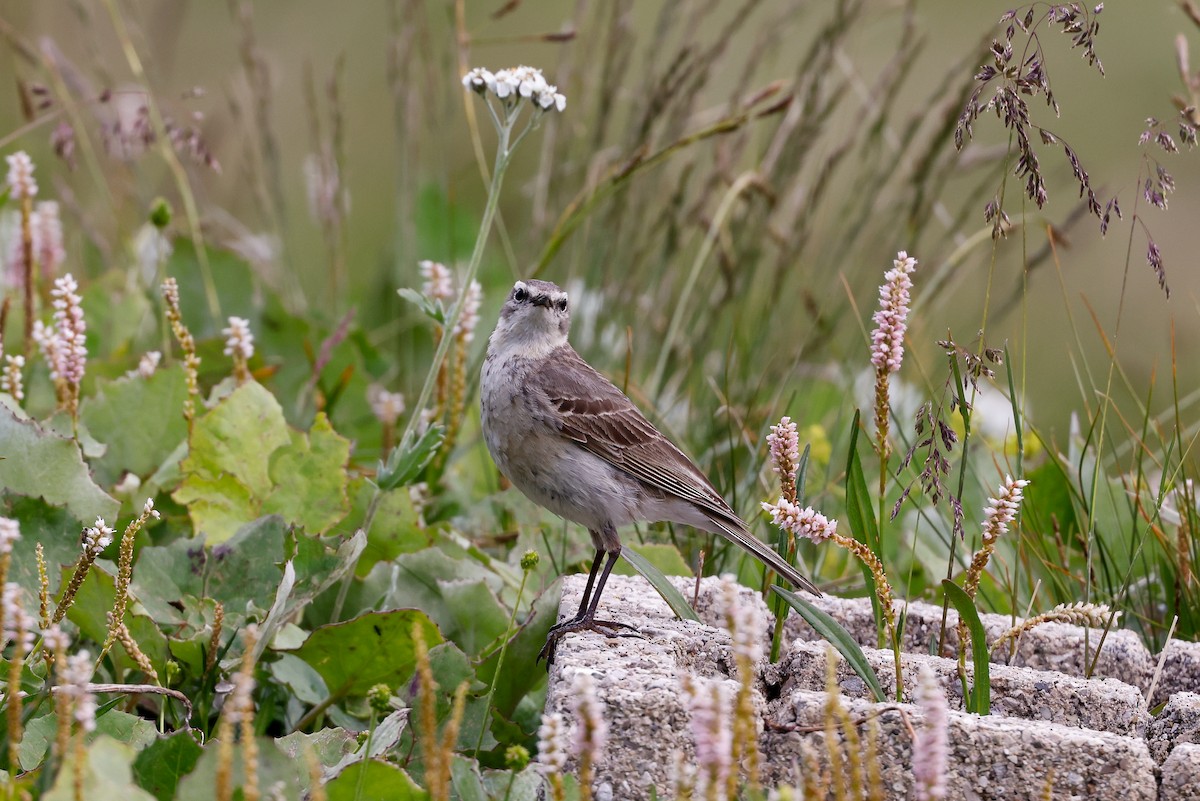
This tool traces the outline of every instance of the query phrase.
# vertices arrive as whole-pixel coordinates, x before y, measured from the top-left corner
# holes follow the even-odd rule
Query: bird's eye
[[[556,308],[561,312],[565,312],[568,306],[567,299],[563,298],[558,300],[555,304]]]
[[[516,302],[525,302],[528,298],[528,291],[523,287],[519,287],[514,290],[513,297]]]

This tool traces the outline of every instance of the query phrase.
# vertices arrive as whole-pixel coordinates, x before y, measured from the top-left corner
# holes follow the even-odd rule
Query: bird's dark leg
[[[558,641],[563,636],[569,633],[583,631],[594,631],[609,637],[638,636],[634,626],[614,621],[596,620],[595,615],[602,592],[610,574],[621,553],[619,542],[614,549],[599,549],[595,558],[576,617],[553,626],[549,631],[546,643],[538,656],[538,661],[544,658],[552,665]],[[607,560],[597,582],[596,576],[602,560],[607,554]],[[591,592],[595,581],[595,592]]]

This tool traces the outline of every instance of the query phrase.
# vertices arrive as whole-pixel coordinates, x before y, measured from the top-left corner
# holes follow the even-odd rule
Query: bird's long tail
[[[781,576],[793,586],[818,596],[822,595],[819,589],[808,579],[802,575],[771,547],[757,538],[746,529],[732,525],[731,522],[715,517],[708,517],[713,526],[712,531],[720,535],[752,555]]]

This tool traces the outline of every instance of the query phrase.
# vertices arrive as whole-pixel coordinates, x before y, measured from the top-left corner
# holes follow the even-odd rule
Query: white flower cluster
[[[82,298],[77,294],[78,284],[70,273],[54,280],[54,287],[51,291],[54,310],[54,325],[45,335],[47,339],[58,339],[57,345],[52,346],[55,359],[51,361],[52,378],[61,379],[72,385],[78,385],[82,380],[86,364],[86,324],[81,304]]]
[[[163,354],[159,351],[149,351],[140,358],[137,368],[126,374],[130,377],[139,376],[143,378],[150,378],[154,373],[160,364]]]
[[[103,517],[97,517],[95,525],[84,530],[83,549],[85,553],[93,556],[97,555],[112,543],[115,530],[107,525]]]
[[[228,319],[229,326],[222,330],[222,334],[227,337],[224,350],[224,354],[247,361],[254,356],[254,338],[247,319],[231,315]]]
[[[989,499],[988,505],[984,510],[983,539],[984,543],[994,542],[1001,535],[1007,532],[1011,523],[1015,520],[1023,497],[1023,488],[1029,484],[1029,480],[1015,480],[1006,475],[1005,482],[999,489],[997,496]]]
[[[923,722],[917,733],[913,744],[912,771],[915,784],[915,798],[919,801],[942,801],[946,796],[946,776],[948,749],[948,703],[935,674],[927,667],[923,666],[918,675],[915,697],[916,704],[923,714]]]
[[[831,537],[836,533],[837,521],[828,519],[811,507],[801,509],[795,504],[782,497],[776,503],[762,502],[762,508],[771,515],[774,524],[798,536],[806,538],[818,543]]]
[[[466,292],[458,322],[454,326],[453,333],[454,337],[464,344],[470,343],[473,339],[475,330],[479,321],[479,313],[482,302],[482,289],[478,281],[472,281]]]
[[[83,730],[87,732],[93,731],[95,727],[96,702],[94,694],[90,690],[89,686],[93,673],[93,666],[90,654],[86,650],[67,657],[67,665],[62,678],[61,691],[70,699],[73,710],[73,717]]]
[[[10,642],[15,644],[15,659],[21,659],[33,649],[35,636],[33,619],[25,611],[21,602],[22,588],[18,583],[10,582],[5,584],[0,599],[0,604],[3,610],[4,627],[0,635],[0,647]]]
[[[385,425],[394,425],[406,408],[405,398],[402,393],[389,391],[374,383],[368,389],[368,401],[375,416],[379,422]]]
[[[161,517],[160,513],[154,508],[154,502],[153,498],[147,498],[144,504],[142,515],[148,518],[160,519]]]
[[[419,262],[420,276],[424,279],[421,290],[423,295],[431,300],[447,303],[453,299],[454,295],[452,273],[446,265],[430,260],[423,260]]]
[[[775,472],[783,475],[786,470],[795,471],[798,465],[800,456],[797,424],[787,416],[783,416],[777,425],[771,425],[771,432],[766,438],[771,454]]]
[[[539,771],[546,774],[561,773],[566,767],[567,751],[565,746],[566,732],[565,722],[561,714],[557,713],[543,714],[538,732],[538,741],[537,758]]]
[[[7,182],[10,189],[11,197],[16,200],[31,199],[37,195],[38,189],[37,183],[33,176],[34,166],[30,157],[23,150],[5,157],[8,165]]]
[[[700,797],[710,797],[710,791],[718,797],[724,797],[725,784],[732,766],[733,731],[731,725],[733,718],[729,693],[725,684],[718,680],[707,680],[687,674],[681,678],[681,687],[684,704],[690,715],[690,725],[695,745],[695,762],[700,768],[700,786],[696,788]]]
[[[66,254],[63,242],[63,231],[59,211],[59,204],[54,201],[43,201],[38,203],[30,218],[30,223],[34,254],[42,274],[48,276],[55,275],[65,259]]]
[[[509,69],[503,69],[494,73],[484,68],[473,68],[463,79],[464,87],[480,94],[490,92],[507,104],[514,104],[521,98],[529,99],[536,107],[544,111],[556,110],[560,112],[565,111],[566,97],[557,91],[557,86],[548,84],[540,70],[525,65]]]
[[[52,653],[56,653],[60,651],[65,651],[69,644],[69,637],[56,622],[43,630],[42,634],[44,647]]]
[[[764,656],[764,651],[762,635],[766,628],[759,609],[755,604],[743,601],[739,592],[739,586],[732,574],[723,574],[721,578],[720,593],[722,613],[733,644],[733,651],[735,658],[745,658],[752,664],[757,662]]]
[[[0,392],[7,392],[18,404],[24,399],[23,376],[23,371],[25,364],[25,356],[18,354],[3,354],[3,343],[0,339],[0,355],[3,355],[3,364],[0,368]]]
[[[20,538],[19,522],[14,519],[0,517],[0,555],[6,554],[10,554],[16,541]]]
[[[581,757],[586,755],[594,766],[599,761],[601,754],[607,743],[608,725],[603,713],[603,705],[597,695],[594,680],[591,674],[581,671],[576,674],[570,702],[570,706],[574,721],[572,744],[574,752]]]

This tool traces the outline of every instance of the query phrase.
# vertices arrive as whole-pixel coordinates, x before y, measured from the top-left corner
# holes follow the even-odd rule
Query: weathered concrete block
[[[1182,743],[1173,750],[1160,769],[1160,778],[1159,801],[1195,801],[1200,798],[1200,745],[1192,743]]]
[[[1160,655],[1163,665],[1162,673],[1155,688],[1154,698],[1150,702],[1152,706],[1157,706],[1177,692],[1200,693],[1200,643],[1188,642],[1172,638],[1167,642]]]
[[[1157,762],[1163,762],[1179,743],[1200,743],[1200,695],[1184,692],[1173,694],[1162,710],[1149,724],[1146,735],[1150,752]]]
[[[731,694],[736,686],[730,639],[719,626],[718,579],[702,580],[695,605],[705,623],[678,621],[644,579],[613,577],[601,605],[600,616],[639,626],[643,638],[608,639],[587,632],[562,639],[551,674],[546,708],[568,716],[575,673],[586,670],[592,677],[611,732],[606,752],[596,767],[598,797],[641,801],[656,787],[659,798],[669,798],[676,755],[695,765],[692,737],[679,682],[685,672],[729,683]],[[1143,740],[1061,725],[1064,721],[1124,733],[1137,730],[1145,710],[1135,691],[1116,682],[1086,681],[997,666],[993,675],[995,711],[1034,719],[952,713],[951,797],[971,800],[1041,798],[1048,776],[1053,775],[1054,799],[1154,799],[1154,764]],[[783,666],[760,665],[753,701],[764,759],[764,778],[772,782],[796,781],[795,766],[804,771],[804,742],[819,756],[823,748],[823,735],[797,733],[797,725],[823,730],[825,693],[801,690],[802,685],[824,689],[824,645],[800,642],[788,651]],[[910,790],[911,734],[897,708],[914,717],[913,709],[843,698],[855,716],[877,719],[881,728],[876,747],[886,799],[905,799]],[[584,582],[580,576],[565,580],[559,617],[574,614]],[[958,692],[952,662],[926,658],[943,678],[942,685],[953,702]],[[837,677],[845,695],[865,697],[866,687],[842,666]],[[891,652],[877,652],[869,656],[886,682],[891,683]],[[763,641],[769,640],[771,621],[759,596],[743,589],[742,601],[759,605],[765,622]],[[922,656],[906,655],[905,670],[912,677]],[[691,601],[694,582],[680,579],[675,584]],[[1036,720],[1048,716],[1059,722],[1052,725]]]
[[[1078,677],[1086,676],[1102,637],[1103,631],[1059,623],[1045,623],[1021,636],[1017,653],[1010,659],[1006,648],[993,655],[993,661],[1021,667],[1056,671]],[[1113,678],[1144,690],[1148,687],[1155,667],[1155,661],[1135,632],[1114,628],[1105,638],[1092,676]],[[861,645],[874,647],[878,644],[869,598],[846,599],[826,595],[814,602],[837,619]],[[937,644],[942,626],[942,606],[915,601],[909,603],[902,646],[906,652],[929,653],[932,644]],[[991,641],[1015,625],[1013,619],[1005,615],[983,614],[981,618]],[[951,608],[946,613],[946,644],[942,656],[954,656],[957,648],[957,613]],[[789,635],[808,640],[819,640],[819,636],[799,616],[791,615],[786,624]]]
[[[1051,722],[1129,736],[1142,736],[1149,718],[1144,698],[1138,689],[1113,679],[1085,680],[1054,672],[994,665],[990,668],[991,712],[996,715]],[[826,644],[795,640],[778,664],[763,666],[763,676],[768,685],[778,682],[784,695],[796,690],[823,692],[826,684]],[[937,676],[952,709],[963,709],[962,686],[958,677],[956,661],[919,654],[904,654],[902,660],[905,697],[912,698],[919,667],[926,666]],[[863,649],[889,698],[895,697],[895,667],[892,651]],[[836,680],[843,696],[871,700],[869,688],[844,661],[838,659]]]
[[[1053,797],[1065,801],[1153,801],[1156,797],[1155,766],[1143,740],[1053,724],[993,716],[981,717],[952,711],[949,715],[947,798],[975,801],[1012,801],[1042,799],[1049,783]],[[838,727],[829,741],[825,732],[826,694],[797,691],[770,704],[763,744],[768,783],[795,782],[790,766],[816,764],[827,774],[831,769],[831,749],[835,749],[843,766],[848,764],[844,730]],[[855,699],[842,699],[857,731],[860,753],[874,753],[884,796],[891,800],[912,798],[912,739],[908,725],[920,726],[921,713],[909,705],[879,705]],[[872,744],[868,744],[870,727],[877,727]]]

